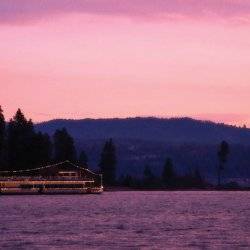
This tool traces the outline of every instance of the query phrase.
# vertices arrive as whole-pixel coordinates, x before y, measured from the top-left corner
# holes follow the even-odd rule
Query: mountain
[[[128,173],[136,175],[141,175],[145,164],[149,164],[158,176],[161,172],[165,157],[172,157],[174,161],[177,171],[183,174],[194,171],[195,168],[199,168],[203,175],[208,178],[213,178],[216,176],[217,156],[217,147],[222,140],[226,140],[230,144],[231,150],[228,167],[225,171],[226,177],[250,177],[250,129],[204,121],[196,120],[189,118],[173,118],[167,119],[148,117],[150,118],[103,119],[63,120],[54,120],[37,124],[35,129],[53,135],[54,131],[59,128],[65,127],[74,138],[78,150],[84,149],[87,153],[90,159],[91,166],[97,166],[101,149],[106,139],[113,138],[116,144],[119,164],[118,175]]]
[[[108,138],[116,138],[165,142],[171,144],[190,143],[213,144],[218,143],[223,140],[226,140],[230,143],[248,145],[250,145],[250,129],[236,127],[223,124],[217,124],[212,122],[195,120],[190,118],[173,118],[169,119],[151,118],[127,118],[125,119],[94,119],[72,120],[54,120],[38,124],[36,125],[37,129],[50,134],[54,133],[55,129],[63,127],[67,128],[73,137],[80,139],[89,140]]]

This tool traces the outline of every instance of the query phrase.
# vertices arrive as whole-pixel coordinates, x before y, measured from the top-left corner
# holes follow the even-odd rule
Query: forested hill
[[[132,175],[143,176],[144,165],[150,165],[155,174],[160,175],[166,157],[172,157],[176,171],[183,174],[188,173],[198,167],[201,173],[205,177],[209,177],[216,178],[217,171],[216,167],[218,163],[217,158],[218,145],[225,139],[230,145],[230,153],[228,165],[223,175],[229,178],[234,177],[250,177],[250,129],[242,128],[185,118],[160,119],[156,118],[128,118],[126,119],[95,119],[73,120],[53,120],[36,125],[36,129],[51,135],[58,129],[65,127],[74,138],[78,152],[84,150],[88,155],[90,167],[97,168],[99,162],[101,150],[105,141],[109,138],[113,138],[117,148],[118,168],[117,176],[127,173]]]
[[[53,120],[36,125],[36,128],[41,131],[52,135],[56,129],[64,127],[68,130],[73,137],[79,140],[96,140],[108,138],[127,139],[161,142],[172,144],[194,143],[201,144],[217,144],[223,140],[227,140],[229,143],[246,145],[250,145],[250,129],[214,123],[213,122],[196,120],[189,118],[173,118],[169,119],[151,118],[128,118],[124,119],[94,119],[72,120]]]

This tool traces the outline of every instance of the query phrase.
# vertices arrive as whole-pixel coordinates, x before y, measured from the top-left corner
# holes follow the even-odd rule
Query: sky
[[[69,118],[74,119],[146,116],[169,117],[189,117],[239,125],[245,124],[250,128],[250,1],[241,0],[74,0],[0,0],[0,104],[3,108],[6,119],[11,118],[19,107],[36,122],[59,118]]]

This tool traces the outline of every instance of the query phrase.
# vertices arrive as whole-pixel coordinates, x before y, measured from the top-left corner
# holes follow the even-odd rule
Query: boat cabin
[[[67,193],[65,192],[74,193],[100,193],[103,191],[102,180],[102,175],[93,172],[85,168],[76,165],[68,161],[63,162],[46,166],[32,169],[19,170],[13,171],[4,171],[0,172],[0,193],[9,193],[13,192],[28,193]]]
[[[58,174],[58,176],[63,177],[78,177],[78,172],[76,171],[59,171]]]

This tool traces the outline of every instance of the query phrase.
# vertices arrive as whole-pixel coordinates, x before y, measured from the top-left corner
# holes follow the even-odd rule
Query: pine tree
[[[4,164],[5,166],[4,157],[4,153],[5,137],[5,131],[6,125],[5,120],[1,106],[0,107],[0,168],[2,168]]]
[[[31,153],[33,149],[33,138],[35,134],[33,124],[31,120],[27,120],[24,115],[20,109],[18,109],[14,117],[10,121],[8,125],[8,151],[9,167],[11,170],[26,169],[32,167],[31,157]]]
[[[62,128],[64,129],[59,130],[61,129],[56,130],[54,134],[54,161],[57,162],[61,162],[67,160],[74,162],[76,162],[76,150],[74,145],[74,141],[73,139],[67,131],[66,128]]]
[[[32,145],[33,143],[32,153],[32,157],[31,159],[34,166],[40,166],[45,165],[50,163],[52,158],[52,144],[50,138],[48,134],[43,134],[40,132],[38,132],[38,133],[34,135]]]
[[[195,168],[194,176],[195,180],[199,183],[202,183],[203,181],[203,179],[200,172],[199,168]]]
[[[220,188],[221,184],[221,171],[224,170],[225,165],[228,159],[228,156],[230,152],[229,145],[226,141],[222,141],[222,143],[220,145],[218,152],[218,158],[219,162],[218,169],[218,185]]]
[[[152,187],[154,185],[155,177],[151,170],[150,166],[146,165],[145,165],[143,173],[144,177],[143,181],[145,186],[148,187]]]
[[[175,178],[175,174],[172,160],[171,158],[167,158],[165,162],[164,169],[163,167],[162,177],[163,183],[164,185],[169,187],[174,185]]]
[[[103,181],[105,185],[114,185],[116,181],[116,165],[117,161],[116,156],[116,149],[112,139],[109,139],[105,144],[102,151],[99,166],[103,175]]]
[[[78,161],[80,165],[81,166],[85,168],[88,168],[88,158],[85,152],[86,151],[81,151],[80,155],[79,156],[79,160]]]
[[[132,187],[134,184],[134,180],[132,176],[128,174],[124,177],[121,177],[121,179],[120,183],[125,186],[128,187]]]
[[[190,186],[195,187],[200,187],[198,188],[204,187],[205,184],[199,169],[200,168],[196,167],[191,177],[192,177],[191,180],[192,178],[192,183],[191,181],[192,185]]]

